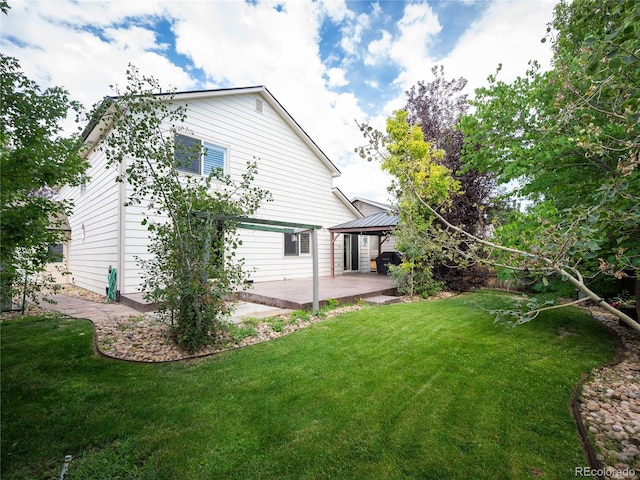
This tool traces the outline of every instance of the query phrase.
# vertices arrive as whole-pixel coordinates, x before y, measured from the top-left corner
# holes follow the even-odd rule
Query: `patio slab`
[[[396,294],[396,290],[394,282],[390,277],[373,273],[355,273],[341,275],[334,278],[324,277],[319,279],[319,295],[320,305],[326,304],[327,300],[334,299],[342,304],[355,302],[362,299],[384,295],[392,296]],[[280,308],[296,310],[311,308],[313,301],[313,279],[293,279],[289,280],[253,283],[246,291],[236,292],[235,297],[244,301],[274,306]]]
[[[41,302],[40,306],[46,310],[58,312],[70,317],[88,319],[95,323],[110,321],[125,318],[140,316],[142,311],[129,307],[121,303],[100,303],[85,299],[63,294],[56,294],[48,296],[54,303]],[[254,318],[261,319],[291,313],[291,310],[276,308],[270,306],[238,301],[235,305],[230,320],[235,323],[239,323],[248,318]],[[145,304],[145,314],[153,310],[152,305]]]
[[[328,299],[336,299],[340,304],[353,303],[359,300],[383,295],[390,296],[398,295],[393,281],[390,277],[373,273],[351,273],[334,277],[323,277],[319,279],[319,295],[320,305],[326,304]],[[313,282],[311,278],[304,279],[293,279],[280,281],[258,282],[251,284],[247,290],[236,292],[233,296],[236,300],[289,310],[311,309],[313,301]],[[147,302],[141,292],[131,294],[123,294],[120,298],[120,302],[125,305],[141,312],[147,312],[155,310],[156,306]]]
[[[386,305],[398,303],[402,302],[402,298],[397,296],[381,295],[378,296],[368,297],[364,299],[365,302],[374,305]]]

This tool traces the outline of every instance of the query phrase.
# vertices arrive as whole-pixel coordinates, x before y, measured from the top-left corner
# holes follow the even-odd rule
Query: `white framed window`
[[[219,170],[222,174],[226,172],[227,156],[227,149],[221,146],[184,135],[175,133],[175,148],[176,170],[199,175],[207,176],[213,171]]]
[[[295,234],[284,233],[284,255],[287,256],[311,255],[310,238],[310,233],[306,232]]]

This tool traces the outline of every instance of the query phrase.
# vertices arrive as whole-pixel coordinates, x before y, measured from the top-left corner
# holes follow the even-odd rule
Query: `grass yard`
[[[66,479],[492,479],[573,479],[574,467],[587,466],[569,409],[570,396],[582,373],[613,359],[614,342],[603,328],[578,310],[553,310],[527,325],[507,331],[474,304],[493,306],[504,297],[483,291],[443,300],[369,308],[335,317],[280,339],[195,361],[149,365],[133,364],[96,357],[92,350],[92,330],[89,321],[31,317],[2,323],[1,469],[3,479],[58,479],[65,454],[74,455]]]

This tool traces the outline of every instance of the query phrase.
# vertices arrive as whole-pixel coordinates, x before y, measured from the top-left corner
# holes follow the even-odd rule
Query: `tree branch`
[[[415,198],[444,225],[448,228],[470,239],[477,243],[485,246],[530,260],[536,263],[542,262],[555,272],[567,280],[578,289],[585,294],[587,298],[591,300],[623,321],[640,334],[640,324],[627,315],[612,306],[585,285],[581,276],[577,278],[568,271],[544,256],[536,255],[531,253],[494,243],[476,236],[450,223],[438,212],[419,195],[411,178],[404,172],[405,177],[408,181],[407,183],[413,191]]]

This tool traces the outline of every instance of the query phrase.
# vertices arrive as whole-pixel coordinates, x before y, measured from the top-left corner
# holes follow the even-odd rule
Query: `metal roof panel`
[[[359,228],[371,230],[379,229],[380,230],[388,230],[396,226],[398,222],[398,216],[387,212],[381,212],[363,218],[354,220],[329,228],[329,230],[357,229]]]

